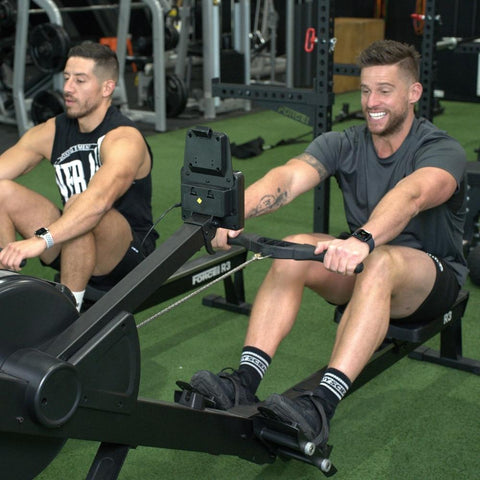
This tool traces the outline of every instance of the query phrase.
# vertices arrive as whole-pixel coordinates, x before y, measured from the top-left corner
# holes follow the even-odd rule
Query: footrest
[[[295,459],[315,466],[320,469],[325,476],[330,477],[338,471],[329,459],[332,447],[326,444],[322,446],[316,445],[305,437],[296,424],[289,424],[261,415],[256,415],[252,418],[254,427],[254,432],[257,437],[272,453],[285,459]]]
[[[189,383],[181,381],[177,381],[177,386],[179,386],[181,390],[176,390],[174,393],[174,401],[184,406],[198,410],[203,410],[207,408],[215,408],[215,402],[211,399],[204,396],[195,390]]]

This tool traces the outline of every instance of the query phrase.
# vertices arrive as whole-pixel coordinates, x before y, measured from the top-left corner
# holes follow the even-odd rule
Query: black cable
[[[175,204],[166,209],[160,216],[152,225],[145,235],[139,247],[140,252],[147,238],[153,230],[164,217],[171,211],[175,208],[181,207],[181,203],[175,203]]]

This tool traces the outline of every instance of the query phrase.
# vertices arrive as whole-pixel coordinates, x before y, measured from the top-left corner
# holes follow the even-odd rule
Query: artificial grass
[[[335,478],[348,480],[391,479],[477,479],[480,466],[480,431],[478,418],[480,383],[476,376],[442,367],[418,362],[405,358],[342,402],[333,421],[330,443],[335,446],[331,457],[339,472]],[[217,371],[226,366],[237,366],[245,332],[247,317],[241,315],[201,306],[197,296],[139,330],[142,358],[141,397],[172,401],[176,379],[188,380],[196,370],[205,368]],[[314,467],[297,462],[277,460],[273,465],[257,465],[234,457],[216,456],[200,453],[139,447],[129,453],[119,478],[123,480],[150,479],[205,478],[211,480],[235,479],[316,479],[324,476]],[[328,360],[335,333],[335,325],[332,320],[333,308],[310,291],[306,291],[297,322],[288,338],[283,342],[258,393],[261,399],[273,392],[280,392],[324,365]],[[154,212],[156,217],[180,198],[180,178],[186,129],[148,137],[155,154],[154,181]],[[232,119],[201,123],[228,134],[232,142],[241,143],[261,135],[268,145],[309,132],[309,128],[269,111],[263,111]],[[277,238],[313,229],[313,196],[309,192],[274,214],[248,221],[246,230]],[[465,147],[470,160],[477,158],[472,149],[479,147],[478,129],[470,128],[480,116],[480,105],[445,102],[445,113],[435,119],[436,123],[458,139]],[[44,480],[85,478],[98,443],[69,440],[59,455],[38,478]],[[243,171],[248,185],[268,170],[303,150],[308,141],[303,144],[275,148],[249,160],[234,159],[234,168]],[[480,300],[478,288],[467,282],[471,296],[464,319],[464,355],[478,358],[480,330],[476,316]],[[244,273],[247,300],[252,301],[271,260],[263,260],[250,265]],[[344,229],[343,208],[338,190],[332,181],[330,230],[333,234]],[[56,199],[56,187],[45,189],[46,176],[54,174],[44,166],[38,171],[22,180]],[[181,226],[180,211],[176,209],[157,226],[161,236],[159,244]],[[53,278],[35,261],[29,261],[24,273]],[[351,110],[358,108],[358,94],[338,96],[336,111],[343,102],[351,102]],[[137,314],[137,321],[144,320],[165,305]],[[223,293],[220,283],[205,292]],[[343,123],[334,127],[341,130],[349,124]]]

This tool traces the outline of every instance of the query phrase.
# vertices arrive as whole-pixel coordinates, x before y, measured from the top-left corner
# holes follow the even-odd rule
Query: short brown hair
[[[358,65],[361,69],[372,66],[389,65],[393,65],[398,64],[399,67],[416,82],[419,81],[420,73],[420,56],[416,49],[411,45],[391,40],[380,40],[374,42],[361,52],[357,60]]]
[[[68,54],[68,58],[75,57],[88,58],[94,60],[95,65],[95,69],[99,68],[108,75],[109,78],[117,82],[119,77],[119,63],[115,52],[108,46],[102,44],[89,41],[86,41],[71,48]]]

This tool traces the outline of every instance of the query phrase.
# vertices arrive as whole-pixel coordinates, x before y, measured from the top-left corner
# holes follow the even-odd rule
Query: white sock
[[[82,306],[85,290],[84,290],[80,292],[72,292],[73,296],[74,295],[76,302],[76,307],[79,312]]]

